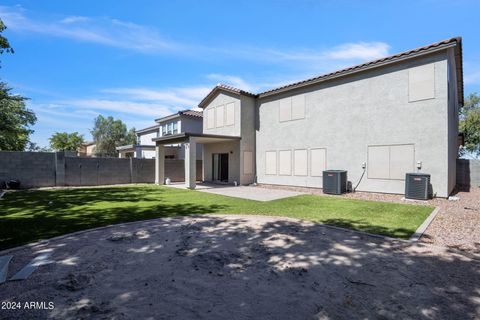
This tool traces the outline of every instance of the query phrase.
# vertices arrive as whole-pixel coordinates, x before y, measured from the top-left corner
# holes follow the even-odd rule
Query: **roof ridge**
[[[356,70],[368,66],[395,59],[403,56],[407,56],[415,53],[427,50],[454,42],[461,43],[462,39],[460,36],[452,37],[453,38],[446,39],[433,43],[427,45],[404,51],[398,53],[362,63],[327,73],[317,76],[312,77],[299,81],[288,84],[274,88],[258,93],[257,96],[263,95],[268,93],[272,93],[279,90],[284,89],[304,83],[310,82],[316,80],[337,74],[341,74],[350,71]]]

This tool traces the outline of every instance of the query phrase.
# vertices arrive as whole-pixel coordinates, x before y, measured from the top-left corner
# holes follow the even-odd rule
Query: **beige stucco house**
[[[439,197],[447,197],[455,187],[458,127],[458,111],[463,103],[462,47],[460,38],[453,38],[405,52],[256,94],[219,84],[200,102],[199,107],[204,109],[202,133],[184,132],[165,137],[152,138],[156,145],[156,183],[164,183],[164,161],[165,145],[179,143],[185,146],[186,187],[195,188],[195,173],[196,145],[203,144],[203,180],[243,184],[254,183],[322,188],[322,172],[326,169],[348,170],[348,180],[360,191],[394,193],[402,194],[405,189],[405,173],[418,171],[431,174],[432,191]]]

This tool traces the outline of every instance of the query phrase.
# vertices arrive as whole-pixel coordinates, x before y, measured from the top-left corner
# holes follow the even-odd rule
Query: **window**
[[[178,122],[174,122],[173,125],[173,134],[178,134]]]
[[[235,123],[235,105],[233,102],[231,103],[226,104],[226,120],[225,125],[227,126],[234,125]]]
[[[246,176],[247,175],[253,174],[253,152],[249,151],[244,151],[243,156],[243,172]]]
[[[409,102],[411,102],[428,99],[433,99],[435,96],[435,83],[434,79],[435,73],[435,67],[434,62],[430,64],[424,65],[412,68],[409,69]]]
[[[406,144],[403,145],[368,146],[368,178],[375,179],[404,180],[407,172],[414,172],[414,144]]]
[[[207,122],[207,129],[211,129],[215,127],[215,112],[214,108],[211,108],[206,110]]]
[[[284,151],[279,151],[279,175],[291,175],[292,168],[291,163],[291,151],[289,150],[282,150]]]
[[[308,154],[307,150],[294,150],[294,175],[299,176],[306,176],[308,173]]]
[[[323,176],[323,171],[326,170],[326,149],[324,148],[316,148],[310,150],[310,175],[313,177],[319,177]]]
[[[223,127],[224,125],[224,108],[226,108],[222,105],[220,106],[218,106],[215,108],[216,112],[216,127]]]
[[[267,151],[265,154],[265,173],[268,175],[276,175],[277,173],[277,162],[276,151]]]

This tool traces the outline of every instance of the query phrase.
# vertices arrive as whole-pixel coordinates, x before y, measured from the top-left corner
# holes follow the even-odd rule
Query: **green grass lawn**
[[[267,202],[260,202],[205,193],[201,192],[149,185],[97,188],[37,190],[8,193],[0,201],[0,249],[7,248],[76,231],[112,224],[155,218],[183,215],[212,213],[233,214],[250,214],[280,216],[296,218],[401,238],[408,238],[432,211],[433,207],[378,202],[308,195],[304,195]]]

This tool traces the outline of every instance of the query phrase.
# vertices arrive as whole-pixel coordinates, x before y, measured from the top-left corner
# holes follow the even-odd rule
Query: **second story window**
[[[173,134],[178,134],[178,124],[179,123],[175,122],[173,124]]]

